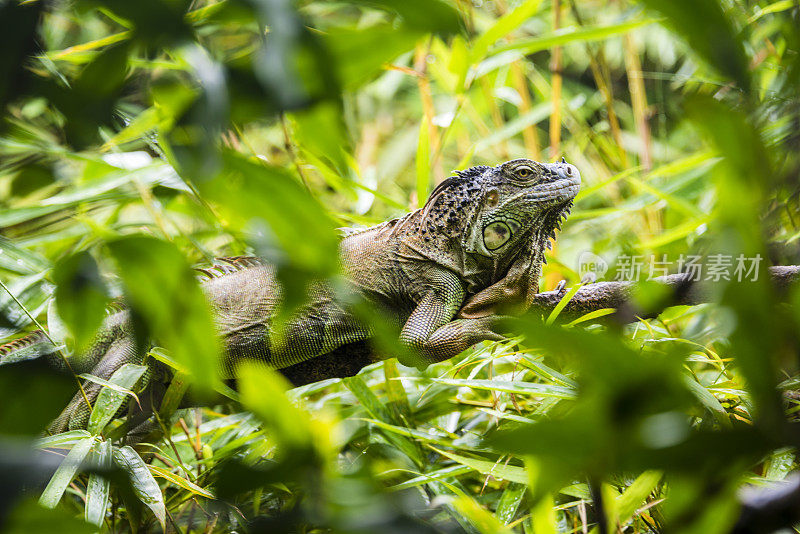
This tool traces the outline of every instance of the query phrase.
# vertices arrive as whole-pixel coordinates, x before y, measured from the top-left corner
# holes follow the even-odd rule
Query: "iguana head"
[[[461,236],[461,245],[465,252],[492,258],[514,256],[523,242],[530,240],[533,233],[543,242],[552,235],[568,212],[580,187],[580,174],[577,168],[563,160],[557,163],[542,163],[527,159],[517,159],[492,167],[480,166],[457,172],[455,176],[444,181],[432,193],[423,211],[422,235],[435,240],[437,235]]]

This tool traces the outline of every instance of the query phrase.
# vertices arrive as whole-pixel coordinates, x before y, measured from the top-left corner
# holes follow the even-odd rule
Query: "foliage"
[[[257,253],[276,264],[284,292],[283,315],[302,304],[309,282],[337,277],[335,226],[374,224],[416,207],[450,169],[526,156],[543,161],[565,157],[582,171],[584,187],[544,271],[542,287],[579,282],[578,261],[584,251],[605,259],[617,273],[616,257],[648,254],[674,262],[688,254],[763,257],[766,263],[800,263],[798,192],[800,169],[800,10],[794,1],[678,0],[667,2],[392,0],[325,2],[276,0],[0,1],[0,281],[0,339],[11,340],[43,323],[60,359],[88,346],[110,300],[125,295],[145,330],[164,345],[149,356],[177,370],[157,418],[167,437],[126,446],[123,403],[138,403],[146,368],[126,365],[107,381],[85,375],[76,379],[105,385],[84,430],[44,437],[29,444],[66,403],[76,383],[32,361],[0,368],[0,520],[8,531],[315,531],[605,532],[626,531],[726,532],[737,518],[736,488],[783,479],[796,465],[792,412],[781,392],[796,388],[800,293],[792,295],[794,307],[779,305],[763,275],[756,283],[717,280],[714,304],[672,308],[631,325],[542,325],[536,317],[518,319],[511,328],[521,338],[476,346],[459,357],[421,370],[399,366],[391,356],[354,377],[292,388],[276,372],[251,366],[241,371],[236,394],[218,381],[212,370],[219,350],[206,304],[189,267],[215,257]],[[215,390],[224,396],[204,409],[175,409],[190,383],[207,397]]]

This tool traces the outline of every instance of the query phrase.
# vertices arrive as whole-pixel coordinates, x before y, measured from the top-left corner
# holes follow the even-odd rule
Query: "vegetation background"
[[[800,7],[795,0],[614,0],[341,0],[98,0],[0,1],[0,341],[43,325],[65,354],[86,347],[113,297],[124,294],[164,349],[149,354],[177,369],[170,399],[179,397],[187,383],[239,399],[202,409],[160,408],[166,439],[125,447],[116,407],[135,396],[145,368],[131,366],[110,381],[87,429],[36,439],[76,389],[75,381],[17,366],[0,366],[0,523],[7,532],[471,532],[728,532],[738,516],[737,488],[783,480],[796,466],[795,406],[780,393],[797,387],[800,294],[792,294],[793,306],[781,307],[763,275],[756,284],[722,280],[714,286],[715,304],[669,308],[656,318],[627,325],[574,324],[544,328],[532,320],[519,322],[525,341],[485,344],[421,371],[386,359],[354,377],[291,389],[275,372],[247,367],[235,393],[219,384],[212,370],[218,348],[190,267],[223,256],[259,253],[280,265],[289,308],[300,303],[308,280],[336,276],[336,227],[377,223],[417,207],[451,170],[519,157],[550,161],[564,156],[581,170],[585,183],[543,274],[542,287],[551,290],[562,278],[575,285],[579,253],[590,250],[612,264],[622,255],[652,255],[673,263],[685,254],[761,256],[773,264],[800,264],[800,92]]]

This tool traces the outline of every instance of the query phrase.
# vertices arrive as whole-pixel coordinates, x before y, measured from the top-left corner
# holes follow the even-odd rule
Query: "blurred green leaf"
[[[282,455],[291,455],[296,450],[305,450],[313,448],[311,424],[308,414],[292,404],[285,395],[289,387],[288,382],[275,371],[253,362],[244,362],[237,367],[237,382],[241,397],[241,402],[270,429],[271,437],[280,447]]]
[[[333,223],[320,206],[287,171],[256,160],[248,159],[229,151],[225,155],[225,171],[213,180],[199,185],[206,198],[219,204],[220,213],[233,228],[248,233],[259,254],[278,268],[277,276],[282,285],[281,313],[285,317],[305,301],[308,284],[315,279],[327,278],[335,273],[338,267],[338,253],[339,239],[335,232]]]
[[[345,28],[335,28],[324,35],[324,41],[333,57],[344,89],[353,91],[383,71],[385,66],[400,55],[414,48],[415,44],[424,34],[404,26],[398,28],[388,25],[380,25],[361,30]]]
[[[321,102],[315,106],[289,114],[295,138],[304,151],[310,152],[320,160],[330,162],[332,169],[341,176],[347,177],[352,166],[350,152],[350,142],[347,136],[340,105],[332,102]]]
[[[56,417],[74,393],[75,387],[74,380],[47,367],[43,360],[36,360],[0,366],[0,434],[15,436],[34,435],[40,434],[50,420]]]
[[[736,329],[731,337],[732,351],[747,381],[760,417],[773,431],[778,432],[784,421],[780,397],[776,388],[775,356],[792,344],[791,328],[775,313],[776,299],[767,277],[763,259],[768,255],[762,244],[761,215],[759,207],[769,193],[769,187],[774,179],[767,150],[754,126],[742,112],[733,110],[707,97],[696,96],[688,101],[688,111],[696,126],[723,157],[714,175],[720,197],[718,207],[720,248],[735,257],[759,259],[755,275],[734,277],[726,286],[722,301],[733,310],[737,317]]]
[[[0,6],[0,48],[4,51],[0,60],[0,110],[5,110],[6,105],[15,98],[24,93],[28,86],[31,77],[26,65],[28,58],[38,51],[39,45],[34,37],[41,16],[44,11],[44,6],[38,3],[28,4],[23,4],[16,2],[3,2]],[[0,130],[4,129],[0,123]]]
[[[221,352],[208,302],[199,287],[194,274],[181,253],[172,244],[149,237],[134,235],[120,238],[106,245],[117,265],[119,274],[125,286],[126,299],[134,313],[146,326],[149,333],[170,349],[175,358],[190,371],[193,382],[201,391],[210,392],[218,379],[218,362]]]
[[[483,508],[473,499],[465,495],[452,498],[452,505],[482,534],[511,534],[511,530],[501,523],[493,516]]]
[[[96,527],[77,518],[70,512],[62,508],[48,509],[41,506],[33,499],[26,499],[14,507],[5,521],[3,531],[8,534],[28,534],[34,532],[58,532],[62,534],[91,534],[96,532]]]
[[[491,27],[482,34],[474,43],[471,50],[469,59],[471,63],[476,63],[482,60],[488,51],[490,46],[522,25],[538,10],[541,0],[526,0],[521,3],[512,11],[497,19]]]
[[[718,0],[681,0],[666,2],[655,0],[640,0],[646,7],[665,16],[670,28],[684,37],[694,52],[714,68],[733,80],[746,92],[751,89],[751,81],[748,69],[748,59],[737,31]]]
[[[459,31],[461,27],[461,23],[458,12],[452,5],[442,0],[347,0],[351,3],[370,6],[384,9],[398,13],[403,19],[405,25],[416,30],[445,35]]]
[[[110,299],[109,292],[102,278],[98,267],[94,259],[89,253],[84,251],[71,256],[59,262],[55,267],[52,274],[56,287],[54,294],[59,316],[74,337],[76,352],[81,352],[87,348],[94,338],[95,333],[106,315],[105,308]]]
[[[606,39],[613,36],[626,33],[636,28],[657,22],[658,19],[646,18],[648,19],[634,19],[611,25],[585,28],[567,27],[553,34],[527,39],[520,39],[508,44],[500,45],[489,51],[492,55],[512,50],[518,51],[523,54],[532,54],[539,51],[574,42],[584,43],[593,41]]]
[[[191,30],[184,17],[189,5],[188,0],[177,0],[169,2],[162,2],[158,0],[142,0],[134,4],[121,0],[98,0],[98,3],[109,9],[120,18],[128,20],[134,27],[133,32],[134,38],[146,46],[155,47],[161,45],[177,43],[191,38]]]

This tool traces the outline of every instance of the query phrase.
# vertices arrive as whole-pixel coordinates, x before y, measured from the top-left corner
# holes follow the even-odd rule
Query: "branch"
[[[617,318],[622,322],[635,322],[636,317],[653,316],[668,306],[681,305],[694,305],[711,301],[712,294],[711,288],[708,283],[691,281],[689,273],[683,273],[659,277],[654,280],[663,284],[672,289],[666,300],[653,310],[637,310],[630,299],[635,283],[613,281],[588,284],[582,287],[573,297],[561,313],[562,318],[573,319],[590,312],[608,308],[616,309]],[[800,266],[776,266],[769,268],[770,277],[779,295],[785,295],[792,283],[800,278]],[[564,295],[564,291],[549,291],[535,295],[532,306],[534,311],[540,311],[546,314],[553,310]]]

